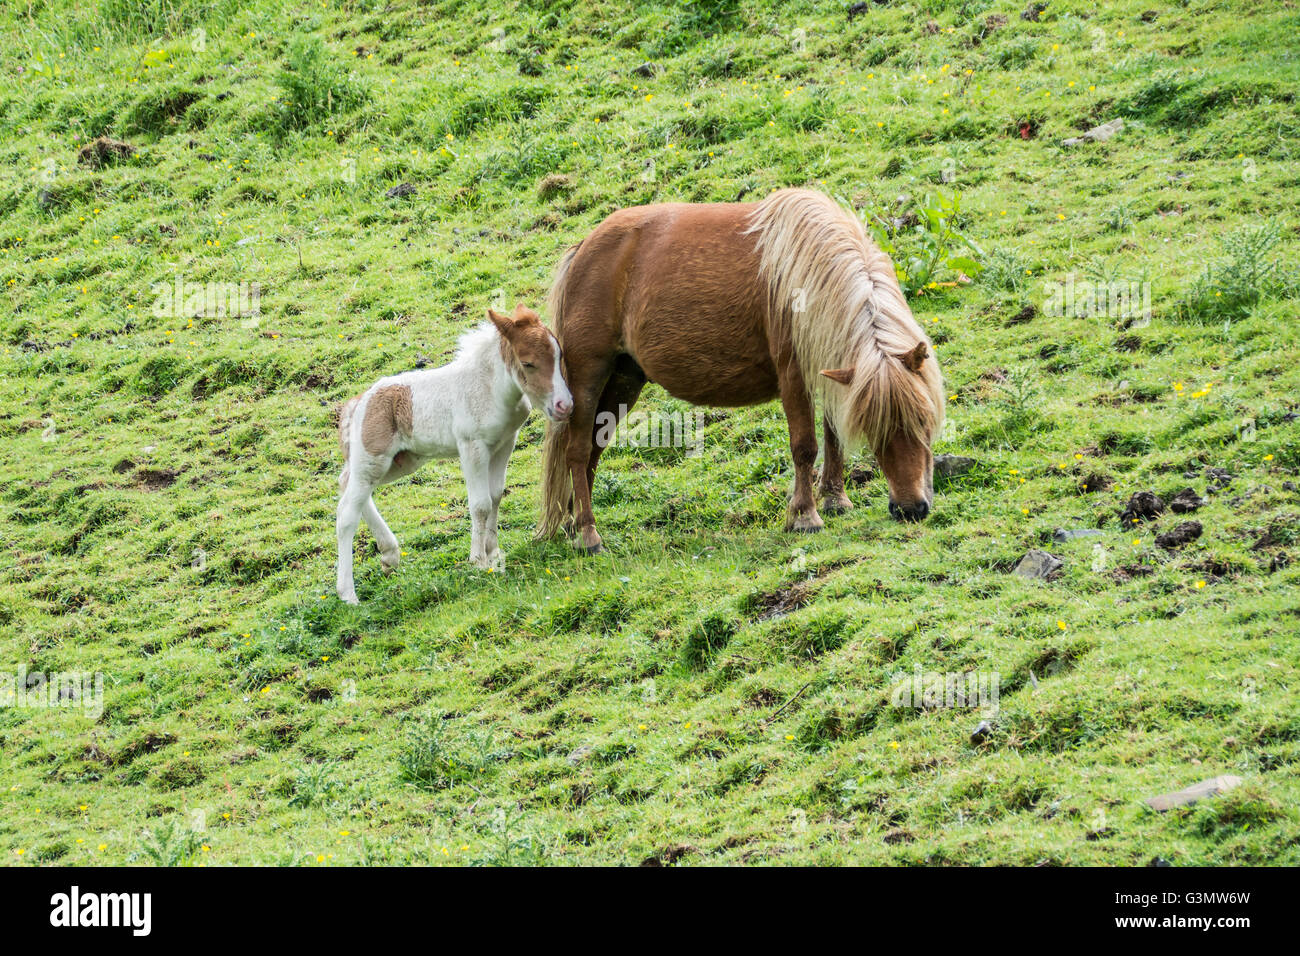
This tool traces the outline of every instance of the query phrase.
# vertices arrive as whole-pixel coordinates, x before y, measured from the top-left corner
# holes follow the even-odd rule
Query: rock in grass
[[[1165,506],[1163,500],[1150,491],[1141,491],[1132,495],[1125,509],[1119,517],[1125,525],[1141,520],[1150,520],[1163,513]]]
[[[883,836],[883,840],[886,844],[893,845],[901,843],[913,842],[915,838],[910,832],[902,828],[896,827],[886,832]]]
[[[1188,513],[1193,512],[1204,506],[1208,501],[1204,498],[1199,496],[1192,488],[1188,487],[1177,493],[1169,502],[1169,509],[1175,513]]]
[[[977,463],[975,459],[967,457],[948,454],[942,454],[934,457],[934,476],[946,479],[956,477],[967,473],[973,469]]]
[[[83,147],[78,152],[78,163],[87,166],[91,169],[96,170],[113,163],[120,159],[128,158],[134,155],[136,151],[135,147],[127,143],[104,136],[100,136]]]
[[[1062,560],[1047,552],[1040,549],[1031,549],[1022,558],[1014,569],[1014,573],[1026,578],[1048,579],[1061,569],[1063,564]]]
[[[1224,489],[1230,484],[1235,476],[1228,472],[1224,469],[1215,467],[1207,467],[1204,473],[1207,480],[1207,491],[1210,493],[1215,493]]]
[[[403,182],[386,191],[385,196],[390,199],[399,198],[404,198],[414,194],[416,191],[416,187],[409,183]]]
[[[573,750],[566,758],[568,763],[572,765],[576,765],[581,762],[591,754],[594,748],[589,745],[581,745]]]
[[[658,74],[661,69],[657,63],[647,61],[630,70],[632,74],[644,78],[652,78]]]
[[[1046,9],[1048,5],[1046,2],[1035,2],[1032,0],[1021,14],[1021,19],[1030,22],[1038,22],[1041,15]]]
[[[1078,137],[1068,138],[1062,141],[1062,145],[1069,147],[1080,145],[1086,142],[1104,142],[1110,139],[1123,128],[1124,122],[1122,118],[1117,118],[1093,128]]]
[[[1235,788],[1243,782],[1241,777],[1233,775],[1222,775],[1198,783],[1175,792],[1147,798],[1143,801],[1156,812],[1164,812],[1178,807],[1187,806],[1205,798],[1219,795]]]
[[[568,191],[573,187],[569,176],[559,173],[552,173],[547,175],[538,183],[538,194],[540,199],[548,199],[560,193]]]
[[[1103,534],[1102,530],[1093,528],[1066,529],[1056,528],[1053,534],[1053,541],[1060,543],[1064,543],[1079,538],[1098,536]]]
[[[1197,539],[1201,536],[1203,529],[1200,521],[1189,521],[1181,523],[1171,530],[1156,536],[1155,543],[1166,550],[1172,550],[1183,546]]]

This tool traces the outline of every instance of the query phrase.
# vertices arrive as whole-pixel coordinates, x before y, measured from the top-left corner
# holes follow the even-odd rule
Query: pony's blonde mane
[[[804,189],[784,189],[759,202],[750,217],[747,232],[757,236],[761,274],[768,286],[768,314],[774,331],[787,329],[807,388],[821,403],[842,443],[852,450],[865,444],[877,453],[900,431],[928,445],[937,437],[945,413],[942,380],[931,344],[906,304],[890,258],[867,237],[859,220],[821,193]],[[854,368],[853,382],[848,388],[819,375],[821,369]],[[923,342],[930,354],[915,373],[902,359]]]

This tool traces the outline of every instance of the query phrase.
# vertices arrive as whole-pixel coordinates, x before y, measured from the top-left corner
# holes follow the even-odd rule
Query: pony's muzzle
[[[929,515],[930,505],[926,500],[922,499],[914,504],[903,506],[891,501],[888,506],[891,516],[900,521],[922,521]]]
[[[563,423],[568,421],[572,414],[574,409],[572,400],[557,399],[547,404],[546,411],[547,417],[557,423]]]

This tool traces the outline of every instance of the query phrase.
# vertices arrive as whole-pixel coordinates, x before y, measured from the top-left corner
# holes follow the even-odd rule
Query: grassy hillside
[[[1036,21],[1013,0],[875,2],[850,19],[847,3],[305,2],[206,0],[33,0],[0,10],[0,664],[6,672],[102,672],[105,709],[0,707],[0,857],[5,864],[710,863],[1300,863],[1298,522],[1297,77],[1300,12],[1268,1],[1053,0]],[[938,483],[933,517],[919,526],[894,523],[870,456],[854,461],[853,510],[813,537],[781,533],[791,468],[780,406],[708,413],[703,454],[623,447],[606,454],[596,489],[597,522],[610,552],[594,559],[532,540],[542,423],[536,415],[523,430],[502,509],[504,574],[469,567],[465,489],[455,462],[437,464],[377,497],[407,556],[398,573],[384,578],[368,532],[358,538],[358,609],[333,598],[334,408],[383,374],[440,361],[494,299],[540,305],[557,256],[615,208],[652,201],[755,199],[782,185],[811,185],[889,223],[901,265],[925,249],[916,204],[960,193],[955,227],[979,247],[975,282],[942,265],[911,297],[948,379],[950,421],[936,451],[976,459],[969,473]],[[998,674],[999,711],[892,707],[893,689],[915,672]],[[1050,315],[1051,282],[1146,282],[1152,315]],[[177,281],[259,284],[261,316],[159,309]],[[1186,809],[1157,815],[1140,801],[1221,773],[1244,778],[1237,790]],[[1209,502],[1194,514],[1120,521],[1131,493],[1191,489]],[[1054,580],[1026,580],[1010,570],[1027,550],[1041,546],[1064,561]],[[1154,539],[1190,518],[1204,525],[1199,540],[1165,549]],[[1114,117],[1127,124],[1107,142],[1060,143]],[[651,387],[647,410],[682,409]],[[1055,528],[1102,531],[1057,545]],[[104,134],[125,148],[82,149]]]

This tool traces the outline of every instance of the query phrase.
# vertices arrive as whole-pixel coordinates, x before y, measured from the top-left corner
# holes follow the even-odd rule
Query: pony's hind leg
[[[819,482],[818,493],[821,500],[821,509],[824,513],[833,514],[851,510],[854,506],[847,496],[844,486],[844,466],[843,449],[828,417],[823,413],[824,459]]]
[[[639,367],[628,357],[624,356],[616,364],[615,370],[606,384],[599,399],[593,429],[593,438],[587,473],[588,488],[594,488],[594,479],[599,459],[613,436],[614,430],[636,402],[646,382],[646,377]],[[606,441],[601,441],[603,435]]]

